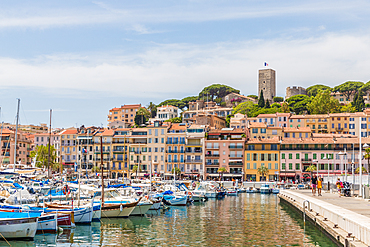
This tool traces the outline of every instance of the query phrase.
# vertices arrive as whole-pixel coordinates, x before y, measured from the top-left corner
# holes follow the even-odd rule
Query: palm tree
[[[95,166],[90,170],[93,172],[100,172],[101,170],[99,166]]]
[[[152,102],[150,102],[148,106],[147,105],[147,109],[150,111],[151,117],[152,118],[154,118],[156,114],[156,112],[157,106]]]
[[[139,167],[136,165],[134,167],[133,165],[132,172],[135,172],[136,173],[136,177],[137,179],[138,173],[137,175],[138,171],[140,171]]]
[[[267,174],[269,173],[269,169],[268,168],[264,166],[261,166],[257,169],[257,173],[263,176],[261,177],[264,179]]]
[[[368,149],[365,149],[365,153],[364,158],[366,158],[368,161],[368,171],[370,171],[370,148],[366,148]]]
[[[176,167],[172,169],[172,174],[176,173],[175,174],[175,175],[180,176],[181,174],[181,170],[177,167]]]
[[[227,169],[224,167],[220,167],[218,170],[218,174],[219,172],[221,176],[221,180],[223,180],[223,173],[227,172]]]
[[[362,171],[363,175],[365,173],[367,173],[367,171],[365,167],[362,167]],[[360,172],[359,168],[360,167],[356,168],[355,173],[358,174],[359,174],[359,170]]]
[[[317,169],[318,168],[314,165],[310,165],[306,170],[306,171],[311,173],[311,178],[312,176],[312,172],[316,171]]]

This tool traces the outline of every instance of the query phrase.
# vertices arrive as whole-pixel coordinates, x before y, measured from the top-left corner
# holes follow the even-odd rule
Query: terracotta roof
[[[127,104],[129,105],[125,105],[121,106],[121,109],[130,108],[140,108],[141,106],[141,104]]]
[[[260,114],[256,117],[259,118],[272,118],[277,117],[276,114]]]
[[[308,119],[315,118],[315,119],[320,118],[327,118],[330,116],[326,114],[319,114],[321,115],[318,114],[316,115],[304,115],[304,118]]]
[[[279,137],[274,137],[272,138],[263,138],[259,139],[259,138],[250,139],[245,143],[248,144],[264,144],[269,143],[276,144],[280,143],[279,141]]]
[[[309,127],[300,127],[294,128],[288,127],[284,127],[283,131],[288,133],[289,131],[289,133],[293,132],[297,133],[295,132],[311,132],[311,128]]]
[[[303,115],[293,115],[289,117],[291,118],[289,119],[302,119],[306,117]]]
[[[182,125],[179,124],[179,123],[175,123],[171,125],[170,130],[186,130],[187,126],[186,124]]]
[[[113,108],[109,111],[119,111],[121,109],[119,108]]]
[[[76,134],[77,134],[77,129],[73,128],[74,129],[67,129],[61,132],[60,135]]]
[[[312,133],[312,136],[315,138],[330,138],[335,137],[339,138],[342,137],[353,138],[357,138],[356,136],[349,134],[340,134],[324,133]]]
[[[220,129],[222,130],[216,129],[218,130],[212,130],[208,132],[210,136],[211,135],[214,135],[227,133],[236,134],[241,134],[245,133],[245,131],[241,129],[224,130]]]
[[[359,143],[359,138],[354,138],[306,138],[283,138],[281,144],[350,144],[355,143],[355,144]],[[362,138],[362,143],[370,143],[370,138]]]
[[[281,113],[277,112],[276,115],[277,116],[289,116],[292,114],[290,113]]]
[[[332,113],[328,115],[331,117],[349,117],[350,115],[350,113]]]
[[[104,129],[104,131],[102,132],[97,133],[96,136],[113,136],[115,130],[111,129]]]
[[[266,124],[264,123],[254,122],[250,122],[249,126],[252,127],[266,127]]]
[[[283,128],[284,127],[273,126],[269,127],[271,126],[267,127],[267,129],[278,129],[282,130]]]

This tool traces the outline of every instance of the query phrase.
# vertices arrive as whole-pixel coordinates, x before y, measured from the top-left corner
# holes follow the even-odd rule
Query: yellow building
[[[110,123],[116,121],[122,121],[126,123],[127,124],[133,125],[135,124],[134,120],[136,115],[136,112],[141,108],[141,104],[131,104],[129,105],[124,105],[119,108],[113,108],[109,110],[108,119],[108,123]]]
[[[329,115],[325,114],[322,114],[318,115],[305,115],[304,121],[304,125],[305,127],[309,127],[312,131],[312,133],[328,133],[329,131],[329,122],[330,118]]]
[[[266,176],[267,180],[278,181],[279,177],[279,163],[280,165],[279,156],[279,137],[275,137],[268,139],[251,139],[246,142],[245,154],[244,171],[245,177],[247,181],[263,181],[264,179],[262,175],[258,173],[258,169],[263,166],[268,168],[268,173]]]
[[[329,133],[336,134],[348,134],[349,132],[349,119],[351,115],[350,113],[331,113],[333,114],[329,114]]]
[[[129,140],[128,136],[130,135],[130,129],[125,129],[121,128],[123,129],[116,129],[114,130],[112,146],[112,151],[111,149],[112,155],[112,165],[111,169],[113,178],[125,177],[129,178],[130,174],[128,162]]]

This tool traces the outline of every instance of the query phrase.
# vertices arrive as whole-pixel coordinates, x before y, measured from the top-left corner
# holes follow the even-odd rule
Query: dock
[[[281,190],[278,196],[282,202],[285,202],[289,204],[306,215],[306,219],[309,219],[319,226],[324,231],[334,240],[339,244],[345,246],[362,247],[366,247],[370,246],[370,202],[361,198],[351,197],[339,197],[338,193],[323,192],[321,196],[313,196],[310,190]]]

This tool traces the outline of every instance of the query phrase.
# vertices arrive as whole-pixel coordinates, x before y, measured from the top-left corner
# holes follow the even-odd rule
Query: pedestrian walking
[[[314,197],[316,193],[317,182],[317,178],[315,174],[314,174],[311,179],[311,183],[312,193]]]
[[[322,181],[321,174],[318,179],[317,184],[318,196],[322,196],[321,191],[322,193]]]
[[[341,196],[341,189],[344,187],[342,181],[341,182],[340,178],[338,178],[336,184],[339,195],[340,198]]]

